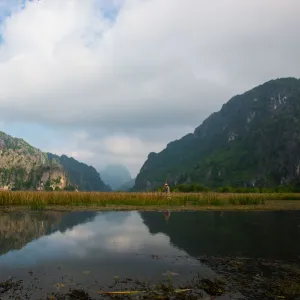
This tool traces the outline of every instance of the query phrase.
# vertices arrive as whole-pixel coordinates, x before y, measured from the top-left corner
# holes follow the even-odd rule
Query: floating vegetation
[[[87,275],[91,272],[88,270],[87,270],[83,271],[84,276],[85,275]]]
[[[1,297],[1,293],[2,295],[10,291],[14,290],[18,290],[22,288],[22,280],[16,281],[11,278],[11,279],[8,280],[4,282],[0,283],[0,299],[2,299]]]

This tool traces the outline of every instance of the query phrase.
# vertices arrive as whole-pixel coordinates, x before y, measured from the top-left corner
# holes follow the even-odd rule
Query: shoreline
[[[189,280],[183,278],[177,283],[173,282],[171,273],[165,280],[144,281],[127,277],[123,277],[114,279],[111,285],[105,285],[96,290],[89,288],[87,284],[80,285],[66,276],[67,281],[63,279],[58,283],[56,283],[56,292],[45,290],[42,296],[34,299],[59,299],[63,300],[72,299],[78,294],[77,299],[99,299],[101,294],[101,299],[113,299],[115,295],[120,293],[126,296],[126,299],[156,299],[158,294],[164,299],[179,299],[183,300],[194,299],[230,299],[254,299],[298,299],[300,294],[300,289],[299,276],[300,268],[299,261],[293,262],[282,260],[252,258],[202,256],[194,258],[201,264],[205,265],[215,272],[216,276],[211,277],[198,275]],[[16,297],[24,294],[24,289],[27,296],[28,294],[32,297],[39,287],[39,283],[32,281],[28,281],[28,286],[22,282],[22,277],[18,278],[13,278],[3,282],[0,281],[0,291],[4,289],[3,296],[11,296]],[[72,294],[73,298],[69,298]]]
[[[0,206],[0,212],[21,211],[49,211],[70,212],[74,211],[78,212],[93,211],[158,211],[164,211],[169,210],[173,212],[178,211],[248,211],[296,211],[300,210],[300,200],[266,200],[265,204],[253,205],[187,205],[183,206],[169,205],[143,205],[108,205],[104,206],[92,205],[46,205],[40,208],[33,209],[28,205],[8,205]]]

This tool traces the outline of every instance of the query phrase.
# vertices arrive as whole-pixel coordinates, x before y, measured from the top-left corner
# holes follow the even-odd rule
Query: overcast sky
[[[300,77],[300,41],[299,37],[300,23],[300,0],[82,0],[0,0],[1,37],[0,42],[0,129],[14,136],[21,137],[40,149],[60,154],[64,153],[99,169],[108,163],[124,163],[135,177],[150,151],[160,152],[170,140],[177,139],[190,132],[231,97],[266,81],[280,77]]]

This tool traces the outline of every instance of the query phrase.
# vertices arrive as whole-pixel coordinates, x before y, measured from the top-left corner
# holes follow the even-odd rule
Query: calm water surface
[[[33,277],[39,278],[39,283],[44,289],[51,290],[57,282],[76,282],[91,288],[111,283],[115,276],[122,278],[128,277],[151,281],[165,279],[168,274],[173,276],[173,280],[188,279],[198,273],[206,277],[216,276],[212,270],[198,261],[197,257],[204,255],[249,257],[288,260],[298,259],[300,255],[300,212],[173,212],[168,216],[162,212],[97,212],[69,213],[49,212],[17,213],[0,213],[0,281],[5,280],[10,276],[16,276],[26,281]]]

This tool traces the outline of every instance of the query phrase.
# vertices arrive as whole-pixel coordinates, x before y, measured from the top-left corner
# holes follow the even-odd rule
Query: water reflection
[[[18,212],[6,213],[0,212],[0,255],[14,249],[21,249],[29,242],[42,236],[51,234],[56,231],[64,232],[77,224],[92,221],[96,214],[95,212],[89,212],[84,214],[78,213],[47,212],[41,212],[26,213]]]
[[[168,222],[169,219],[171,215],[171,213],[169,209],[168,211],[164,212],[164,216],[166,221]]]
[[[0,282],[13,275],[27,283],[38,277],[39,285],[44,292],[55,290],[58,282],[80,283],[84,288],[98,290],[100,281],[103,286],[110,284],[115,275],[121,278],[129,277],[145,281],[165,279],[166,274],[175,274],[173,282],[189,279],[197,273],[205,277],[215,276],[214,272],[195,258],[202,255],[258,257],[280,259],[284,260],[297,259],[300,252],[300,212],[166,212],[97,212],[71,213],[48,212],[36,213],[0,213]]]
[[[114,276],[137,278],[147,280],[164,278],[168,272],[179,274],[183,277],[190,277],[199,272],[208,276],[214,274],[210,269],[201,265],[196,259],[186,257],[186,252],[171,245],[169,237],[163,233],[159,233],[154,236],[150,234],[139,213],[135,212],[101,212],[92,216],[88,213],[64,214],[50,217],[46,214],[28,214],[22,217],[12,214],[8,216],[11,223],[7,223],[7,215],[1,215],[0,220],[7,225],[6,235],[1,237],[1,248],[4,244],[7,251],[11,246],[11,251],[0,256],[0,279],[4,280],[10,275],[22,276],[24,280],[29,276],[27,271],[31,270],[48,286],[54,284],[55,278],[72,274],[76,281],[92,284],[96,279],[109,283]],[[18,247],[10,243],[12,237],[17,230],[20,218],[25,225],[23,232],[27,232],[26,239],[21,240]],[[83,272],[88,270],[88,276]]]
[[[145,225],[149,228],[150,233],[154,235],[164,233],[170,238],[170,242],[176,247],[183,249],[190,255],[195,257],[203,255],[224,256],[239,256],[255,258],[280,259],[297,259],[300,255],[300,212],[294,211],[284,211],[280,212],[184,212],[172,212],[172,218],[166,223],[159,212],[142,212],[141,215]]]
[[[178,274],[179,279],[188,278],[198,273],[204,276],[210,276],[214,274],[209,268],[200,264],[196,257],[201,255],[238,256],[284,259],[297,259],[300,252],[300,212],[178,212],[165,211],[167,212],[113,212],[57,213],[53,212],[35,213],[0,213],[0,280],[5,280],[9,276],[19,276],[26,282],[30,275],[27,271],[32,270],[45,287],[54,286],[57,279],[71,275],[74,281],[84,283],[91,287],[97,279],[109,284],[114,276],[137,278],[144,280],[161,279],[167,273]]]

